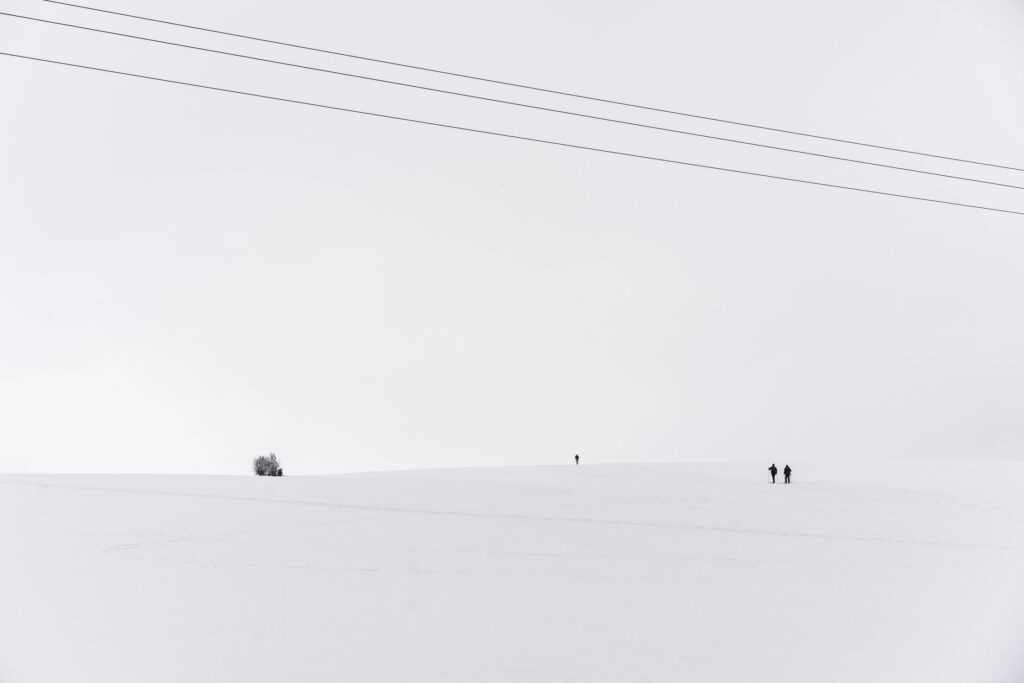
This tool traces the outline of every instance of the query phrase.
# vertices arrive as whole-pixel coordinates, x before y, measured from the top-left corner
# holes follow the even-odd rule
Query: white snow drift
[[[752,465],[643,465],[423,471],[306,478],[73,475],[0,477],[0,680],[4,683],[337,682],[474,683],[526,681],[617,683],[640,681],[749,682],[953,682],[1024,681],[1024,624],[1021,620],[1024,556],[1024,464],[900,464],[861,470],[795,464],[794,485],[768,484],[767,463]]]

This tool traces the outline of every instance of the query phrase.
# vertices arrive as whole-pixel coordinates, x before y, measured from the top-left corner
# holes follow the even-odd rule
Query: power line
[[[559,114],[712,140],[821,158],[949,179],[1021,190],[1024,186],[936,172],[802,150],[659,126],[506,100],[449,90],[300,64],[148,37],[0,11],[0,16],[4,16],[120,37],[283,66],[443,94]]]
[[[931,203],[1024,216],[1024,211],[1020,211],[889,192],[737,169],[582,145],[430,121],[287,98],[164,78],[6,52],[0,52],[0,56],[5,56],[87,70],[190,87],[318,108],[466,132],[582,150],[658,162],[804,184]]]
[[[48,3],[162,24],[304,50],[432,73],[591,101],[669,114],[768,131],[889,151],[1008,170],[1024,172],[1023,168],[913,150],[805,132],[674,110],[523,84],[366,56],[237,33],[121,12],[58,0],[42,0]]]

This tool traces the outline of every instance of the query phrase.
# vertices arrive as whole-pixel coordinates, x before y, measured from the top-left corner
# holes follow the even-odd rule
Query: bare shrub
[[[255,458],[253,462],[253,471],[258,476],[283,476],[283,471],[275,454],[271,453],[268,455],[262,455]]]

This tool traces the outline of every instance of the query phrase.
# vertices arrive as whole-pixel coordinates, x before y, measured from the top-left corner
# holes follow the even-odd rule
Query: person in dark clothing
[[[778,469],[774,463],[768,468],[771,475],[773,485],[775,483],[777,472],[778,474]]]
[[[575,460],[577,466],[579,463],[579,455],[577,454],[575,456]]]
[[[787,464],[783,471],[785,479],[785,483],[789,485],[792,470]]]

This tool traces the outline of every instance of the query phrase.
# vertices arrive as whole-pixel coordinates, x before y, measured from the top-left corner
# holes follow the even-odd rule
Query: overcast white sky
[[[294,474],[408,467],[560,463],[579,451],[586,461],[767,459],[1024,458],[1024,218],[850,193],[504,140],[0,58],[0,470],[245,473],[253,456],[273,450]],[[1024,3],[1009,0],[962,3],[917,0],[627,3],[533,0],[501,5],[464,0],[323,2],[96,0],[105,7],[341,50],[711,115],[1023,166],[1024,157]],[[1024,192],[951,182],[572,119],[93,35],[0,17],[0,50],[611,148],[1024,210]],[[141,23],[28,0],[0,0],[0,9],[663,125],[1024,185],[1022,174],[915,158],[500,88]]]

